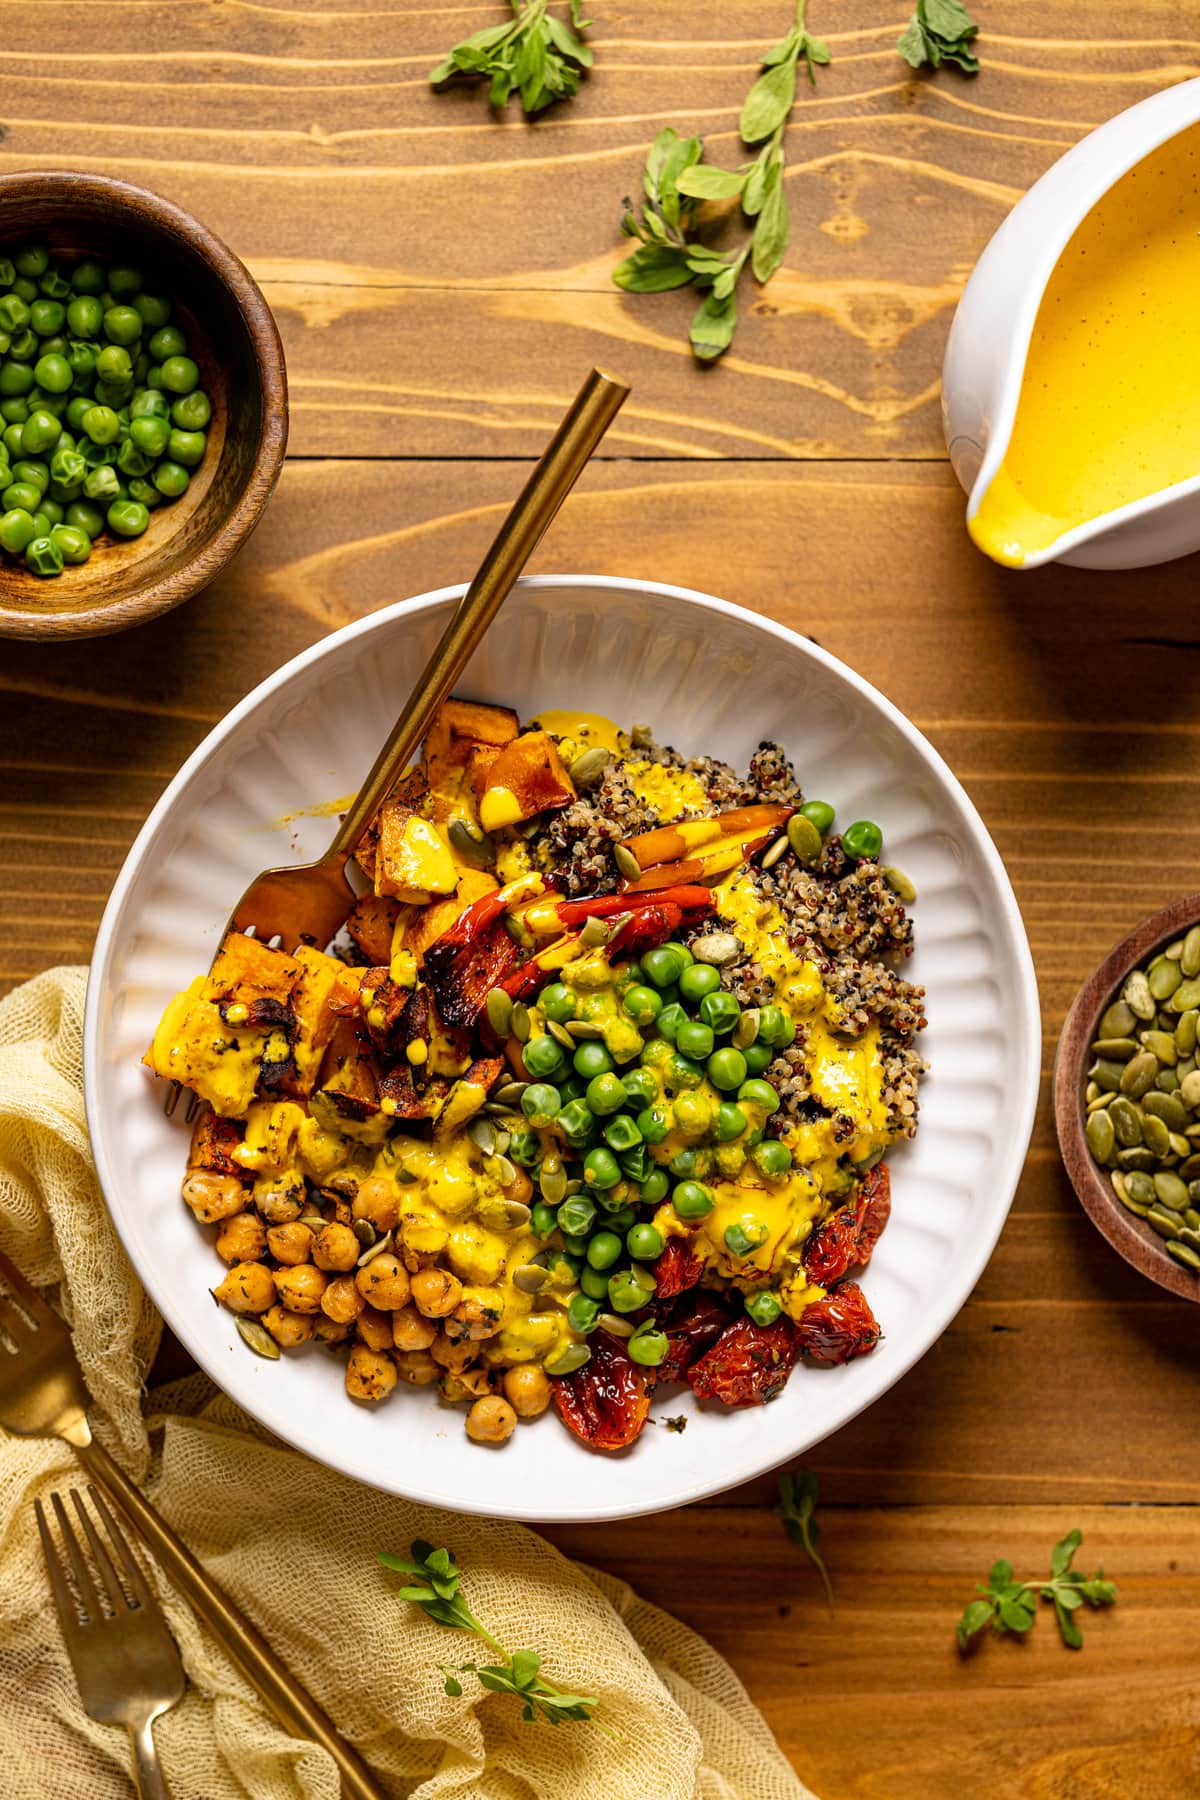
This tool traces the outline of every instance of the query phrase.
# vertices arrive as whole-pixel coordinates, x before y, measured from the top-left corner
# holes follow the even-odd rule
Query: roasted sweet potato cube
[[[245,1127],[240,1120],[217,1116],[207,1104],[198,1111],[193,1130],[187,1165],[189,1170],[195,1169],[226,1175],[233,1174],[244,1180],[245,1172],[234,1159],[233,1153],[242,1142]]]
[[[473,745],[465,767],[465,784],[478,806],[486,787],[491,770],[501,754],[501,747],[489,745]]]
[[[380,836],[375,875],[376,893],[392,896],[408,903],[425,904],[431,896],[453,893],[457,884],[457,872],[447,844],[433,823],[394,797],[386,802],[380,814]]]
[[[380,1110],[380,1078],[378,1066],[365,1029],[359,1020],[338,1017],[321,1066],[320,1074],[309,1103],[312,1114],[323,1127],[369,1143],[382,1141],[390,1126],[390,1118]]]
[[[578,796],[552,738],[544,731],[532,731],[523,734],[504,747],[489,771],[480,801],[480,822],[486,832],[521,822],[544,811],[567,806]]]
[[[299,966],[293,958],[244,933],[229,932],[226,936],[218,952],[204,986],[204,998],[223,1007],[231,1002],[251,1006],[255,1001],[270,999],[287,1008],[300,973]]]
[[[425,748],[425,763],[431,774],[435,764],[465,764],[471,747],[482,745],[501,747],[515,739],[519,731],[518,716],[509,708],[467,701],[452,696],[440,708],[427,736]]]
[[[445,933],[469,906],[486,894],[496,891],[498,885],[495,879],[484,871],[464,868],[460,873],[455,894],[424,908],[414,908],[406,919],[402,936],[403,947],[410,950],[420,962],[429,946]]]
[[[390,957],[395,926],[402,909],[400,901],[387,896],[370,893],[359,898],[355,903],[346,922],[346,928],[351,938],[371,964],[386,964]]]
[[[292,1008],[296,1021],[296,1032],[292,1047],[293,1065],[284,1086],[289,1093],[301,1098],[310,1093],[325,1051],[337,1024],[338,1012],[333,1003],[346,968],[337,959],[305,945],[294,953],[300,972],[292,997]]]

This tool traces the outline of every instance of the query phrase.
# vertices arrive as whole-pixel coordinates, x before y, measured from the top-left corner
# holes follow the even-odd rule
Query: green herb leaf
[[[1030,1630],[1035,1618],[1037,1597],[1053,1604],[1061,1639],[1068,1648],[1081,1649],[1082,1638],[1076,1614],[1085,1601],[1094,1608],[1115,1603],[1117,1596],[1115,1584],[1104,1579],[1102,1569],[1089,1579],[1072,1570],[1070,1565],[1083,1537],[1077,1529],[1071,1531],[1052,1549],[1050,1579],[1041,1581],[1014,1581],[1010,1562],[998,1558],[989,1572],[986,1586],[977,1587],[982,1597],[969,1603],[955,1628],[959,1648],[966,1651],[972,1639],[990,1623],[996,1633],[1014,1632],[1022,1635]]]
[[[720,357],[731,343],[737,320],[736,297],[732,292],[725,298],[717,298],[710,292],[694,314],[689,332],[689,339],[697,357],[704,361],[713,361]]]
[[[989,1601],[981,1599],[969,1602],[956,1628],[956,1634],[960,1648],[965,1649],[972,1637],[991,1623],[994,1616],[994,1607]]]
[[[960,0],[917,0],[916,9],[896,47],[900,54],[914,69],[928,63],[936,70],[944,62],[954,63],[966,73],[977,74],[980,64],[969,45],[980,29]]]
[[[1051,1573],[1055,1578],[1064,1575],[1070,1568],[1075,1554],[1082,1540],[1082,1534],[1078,1529],[1074,1529],[1053,1547],[1051,1555]]]
[[[669,245],[643,244],[613,270],[613,281],[627,292],[651,293],[665,291],[687,285],[693,274],[683,249]]]
[[[769,68],[755,83],[744,102],[739,125],[740,134],[747,144],[753,145],[774,133],[785,121],[795,100],[796,88],[796,63],[794,57]]]
[[[779,1500],[774,1510],[780,1519],[789,1538],[804,1551],[817,1569],[823,1584],[830,1613],[834,1611],[833,1591],[827,1567],[817,1547],[820,1531],[815,1515],[817,1496],[817,1482],[815,1474],[807,1468],[801,1468],[792,1473],[781,1474],[778,1481]]]
[[[681,172],[677,183],[678,191],[692,198],[704,200],[727,200],[741,195],[747,179],[747,174],[723,170],[710,165],[690,166]]]
[[[790,225],[786,199],[783,191],[781,166],[777,164],[768,184],[765,199],[756,223],[752,243],[751,265],[755,279],[761,283],[768,281],[781,264],[789,241]]]
[[[505,24],[486,28],[461,41],[430,73],[430,83],[439,86],[456,76],[483,78],[489,80],[489,105],[503,109],[514,90],[519,91],[524,111],[529,116],[577,92],[582,72],[592,65],[593,53],[577,34],[587,27],[578,0],[570,0],[571,26],[548,12],[548,0],[509,0],[515,17]]]

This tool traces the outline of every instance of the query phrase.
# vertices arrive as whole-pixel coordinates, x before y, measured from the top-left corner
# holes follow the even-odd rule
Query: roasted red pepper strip
[[[874,1248],[888,1221],[891,1209],[890,1174],[886,1166],[881,1163],[862,1178],[858,1197],[856,1262],[863,1266],[869,1261]]]
[[[555,1404],[564,1423],[589,1448],[608,1451],[624,1449],[638,1437],[649,1413],[651,1373],[634,1364],[621,1340],[600,1329],[589,1337],[590,1360],[581,1370],[553,1380]]]
[[[555,903],[555,909],[565,928],[583,924],[592,917],[606,917],[670,903],[679,907],[682,913],[694,911],[701,917],[711,911],[713,904],[710,889],[697,885],[682,885],[645,894],[621,894],[587,897],[576,900],[562,900]]]
[[[609,954],[638,955],[643,950],[668,939],[685,921],[690,924],[712,911],[712,897],[707,889],[683,887],[652,894],[625,897],[617,895],[554,903],[554,911],[566,927],[585,924],[589,918],[629,915],[624,923],[615,929],[607,947]],[[514,1000],[531,998],[544,985],[555,978],[564,960],[587,953],[577,934],[567,956],[563,955],[564,939],[555,939],[507,974],[498,983]],[[553,967],[544,967],[541,960],[550,950],[554,951]],[[537,903],[542,910],[547,905],[543,896]]]
[[[854,1281],[844,1281],[833,1293],[806,1306],[795,1329],[800,1353],[816,1361],[836,1365],[843,1364],[872,1350],[881,1337],[881,1330],[861,1289]]]
[[[763,1404],[776,1397],[786,1384],[797,1353],[796,1328],[786,1316],[765,1327],[745,1316],[728,1325],[714,1344],[688,1371],[687,1380],[699,1398],[714,1398],[731,1407]]]

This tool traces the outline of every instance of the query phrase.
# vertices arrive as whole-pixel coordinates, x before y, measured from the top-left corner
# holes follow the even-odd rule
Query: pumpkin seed
[[[1115,1097],[1111,1092],[1096,1092],[1088,1099],[1087,1110],[1089,1114],[1096,1111],[1108,1108]]]
[[[1178,1051],[1173,1034],[1155,1029],[1142,1031],[1141,1040],[1143,1047],[1154,1055],[1163,1067],[1174,1067],[1178,1060]]]
[[[521,1097],[529,1083],[524,1081],[511,1080],[501,1084],[493,1091],[493,1098],[496,1103],[506,1107],[519,1108]]]
[[[1200,1105],[1200,1069],[1194,1069],[1186,1074],[1182,1079],[1179,1091],[1179,1097],[1182,1105],[1190,1111],[1196,1110]]]
[[[1187,1207],[1189,1200],[1187,1185],[1177,1174],[1168,1170],[1161,1170],[1154,1175],[1154,1184],[1158,1200],[1161,1205],[1177,1212],[1181,1212]]]
[[[1169,1132],[1165,1123],[1159,1117],[1148,1114],[1143,1116],[1142,1124],[1143,1142],[1156,1158],[1164,1158],[1169,1151]]]
[[[917,891],[913,882],[903,871],[891,865],[880,868],[880,873],[889,887],[905,905],[910,905],[917,900]]]
[[[1170,1148],[1175,1156],[1182,1159],[1190,1155],[1192,1147],[1185,1136],[1175,1131],[1170,1131]]]
[[[1179,1078],[1180,1082],[1197,1067],[1197,1061],[1195,1053],[1181,1055],[1181,1059],[1175,1066],[1175,1072]]]
[[[533,1294],[538,1293],[547,1286],[550,1280],[549,1272],[538,1264],[530,1262],[516,1269],[512,1277],[513,1283],[522,1293]]]
[[[503,1188],[510,1186],[516,1179],[516,1167],[509,1158],[501,1154],[496,1154],[485,1159],[484,1166],[485,1172]]]
[[[495,865],[495,847],[491,839],[480,828],[461,818],[456,818],[450,822],[447,833],[450,844],[460,858],[477,868],[489,868]]]
[[[1192,1192],[1192,1187],[1198,1184],[1189,1183],[1189,1197],[1193,1204],[1186,1208],[1184,1216],[1189,1226],[1195,1230],[1200,1230],[1200,1211],[1197,1211],[1197,1203],[1200,1199],[1200,1195]]]
[[[531,951],[535,946],[535,941],[533,935],[523,921],[512,915],[506,915],[503,920],[503,925],[506,932],[519,947]]]
[[[614,860],[621,875],[629,881],[637,881],[641,876],[643,872],[636,856],[627,846],[621,843],[616,843],[613,849]]]
[[[243,1341],[254,1353],[267,1360],[280,1360],[282,1350],[271,1335],[258,1319],[242,1315],[236,1318],[236,1328]]]
[[[1180,1078],[1175,1068],[1162,1068],[1156,1078],[1155,1085],[1161,1093],[1174,1093],[1180,1085]]]
[[[704,934],[694,939],[690,947],[696,961],[719,967],[737,960],[743,952],[740,940],[730,932],[716,931]]]
[[[569,1375],[586,1365],[592,1353],[586,1344],[569,1342],[552,1351],[544,1360],[543,1367],[547,1374],[558,1377]]]
[[[1200,1256],[1195,1249],[1179,1240],[1170,1240],[1165,1245],[1166,1252],[1176,1261],[1195,1272],[1200,1272]]]
[[[1142,1050],[1123,1067],[1119,1084],[1122,1094],[1134,1100],[1140,1099],[1154,1084],[1158,1071],[1157,1059],[1150,1050]]]
[[[579,934],[581,944],[587,949],[599,949],[608,943],[610,935],[610,927],[604,918],[591,917],[584,924]]]
[[[545,1028],[548,1034],[561,1046],[573,1052],[576,1046],[575,1041],[564,1025],[557,1021],[547,1019]]]
[[[1187,1224],[1180,1228],[1179,1239],[1190,1247],[1200,1249],[1200,1229],[1189,1221]]]
[[[1122,999],[1138,1019],[1148,1022],[1154,1019],[1157,1008],[1144,971],[1134,969],[1127,978],[1122,989]]]
[[[375,1243],[378,1234],[373,1224],[368,1219],[359,1219],[353,1222],[352,1228],[361,1247],[365,1249],[369,1248]]]
[[[393,1234],[390,1229],[373,1245],[367,1248],[358,1259],[356,1266],[360,1268],[365,1266],[378,1255],[391,1247],[393,1240]]]
[[[1095,1056],[1105,1060],[1125,1063],[1139,1050],[1139,1042],[1132,1038],[1108,1038],[1095,1040],[1091,1047]]]
[[[1122,1204],[1128,1211],[1141,1219],[1146,1219],[1148,1208],[1128,1197],[1123,1198],[1119,1195],[1117,1197],[1122,1199]]]
[[[467,1133],[472,1142],[487,1155],[494,1155],[497,1145],[497,1131],[491,1120],[485,1117],[476,1117],[471,1120],[467,1128]]]
[[[553,1169],[547,1167],[548,1159],[542,1164],[540,1183],[542,1197],[549,1206],[557,1206],[566,1198],[567,1176],[561,1162]]]
[[[1184,939],[1177,939],[1167,946],[1161,954],[1165,957],[1175,960],[1179,960],[1182,954],[1184,943]]]
[[[574,758],[568,769],[569,777],[577,788],[587,788],[600,784],[612,758],[611,750],[597,746],[585,750]]]
[[[1139,1145],[1142,1141],[1141,1115],[1132,1102],[1122,1096],[1115,1096],[1110,1103],[1109,1111],[1118,1145],[1125,1148]]]
[[[518,1001],[513,1004],[510,1017],[510,1033],[522,1044],[528,1042],[531,1032],[531,1017],[528,1009],[523,1003]]]
[[[504,1040],[509,1036],[513,1006],[513,1002],[510,996],[501,988],[490,989],[486,999],[486,1013],[489,1025],[498,1039]]]
[[[1168,1003],[1170,1011],[1178,1015],[1186,1011],[1200,1006],[1200,978],[1194,977],[1182,981],[1172,994]]]
[[[604,1034],[603,1026],[593,1021],[571,1020],[566,1023],[566,1028],[573,1040],[590,1040],[602,1038]]]
[[[532,1212],[528,1206],[518,1201],[490,1199],[479,1206],[477,1215],[481,1223],[489,1230],[506,1233],[523,1229],[529,1225]]]
[[[1137,1018],[1125,1001],[1119,1000],[1112,1003],[1101,1016],[1098,1028],[1100,1036],[1124,1037],[1132,1034],[1137,1025]]]
[[[1146,1221],[1159,1236],[1170,1239],[1175,1238],[1181,1222],[1178,1216],[1167,1209],[1153,1206],[1146,1212]]]
[[[600,1313],[597,1319],[597,1326],[606,1331],[611,1335],[623,1338],[632,1337],[635,1328],[632,1322],[620,1316],[610,1312]]]
[[[1164,1122],[1170,1131],[1182,1132],[1190,1122],[1187,1110],[1179,1096],[1174,1093],[1170,1094],[1155,1090],[1148,1093],[1142,1101],[1142,1113],[1155,1116]]]
[[[1179,963],[1171,960],[1164,960],[1150,966],[1146,978],[1149,991],[1156,1001],[1167,1002],[1176,992],[1184,981]]]
[[[1196,1047],[1197,1039],[1197,1027],[1200,1020],[1200,1012],[1195,1007],[1180,1015],[1175,1027],[1176,1042],[1181,1056],[1188,1057],[1192,1055]]]
[[[320,1231],[327,1222],[319,1212],[307,1211],[300,1215],[296,1222],[305,1226],[314,1232]]]
[[[760,1019],[760,1010],[752,1006],[741,1013],[731,1036],[732,1046],[740,1050],[744,1050],[754,1043],[758,1035]]]
[[[1123,1178],[1126,1190],[1130,1198],[1147,1208],[1156,1202],[1156,1192],[1152,1177],[1144,1171],[1132,1171],[1125,1174]]]
[[[1093,1155],[1099,1163],[1106,1163],[1113,1153],[1115,1145],[1115,1137],[1112,1119],[1107,1111],[1098,1111],[1087,1119],[1086,1132],[1087,1141]]]
[[[1185,936],[1180,953],[1180,966],[1183,974],[1189,978],[1200,975],[1200,925],[1194,925]]]
[[[823,847],[821,835],[813,822],[803,814],[796,812],[787,823],[787,840],[800,863],[805,866],[811,866],[819,860]]]
[[[1110,1176],[1110,1181],[1114,1191],[1123,1204],[1127,1204],[1128,1196],[1127,1177],[1120,1171],[1111,1171]]]
[[[1089,1075],[1102,1090],[1115,1092],[1119,1089],[1124,1071],[1124,1065],[1118,1063],[1097,1059],[1089,1070]]]
[[[1151,1172],[1157,1165],[1157,1160],[1153,1153],[1140,1143],[1138,1146],[1117,1150],[1117,1160],[1121,1169],[1127,1171],[1133,1170]]]
[[[653,731],[650,726],[642,724],[635,724],[630,731],[630,745],[635,748],[649,748],[654,742]]]
[[[1101,1091],[1094,1082],[1089,1081],[1085,1089],[1085,1101],[1089,1107],[1101,1096]]]
[[[760,866],[763,871],[767,871],[778,863],[789,848],[789,838],[783,834],[772,843],[762,857]]]

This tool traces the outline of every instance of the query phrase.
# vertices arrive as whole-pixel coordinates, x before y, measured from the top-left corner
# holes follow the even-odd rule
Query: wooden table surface
[[[1200,20],[1191,2],[981,0],[983,75],[913,77],[893,52],[907,0],[812,0],[810,19],[835,59],[798,105],[788,144],[793,236],[786,269],[752,305],[722,366],[698,371],[686,350],[684,297],[623,297],[611,284],[621,198],[635,189],[646,144],[663,123],[705,132],[716,160],[736,157],[736,115],[760,53],[787,29],[788,0],[595,0],[597,72],[575,103],[536,122],[490,118],[477,91],[432,95],[424,76],[451,41],[503,14],[494,0],[0,0],[0,171],[52,165],[121,174],[183,203],[234,245],[262,284],[284,335],[292,386],[292,453],[264,523],[227,574],[183,611],[122,637],[56,646],[0,645],[1,976],[9,986],[53,962],[86,959],[109,887],[145,814],[190,749],[257,680],[329,629],[394,599],[466,576],[585,367],[600,360],[630,378],[635,393],[534,566],[644,576],[712,589],[812,636],[888,693],[945,754],[983,814],[1014,880],[1038,965],[1048,1078],[1059,1021],[1088,967],[1141,913],[1200,883],[1198,559],[1124,576],[1059,569],[1009,577],[973,552],[940,431],[937,382],[947,327],[970,266],[1014,200],[1080,134],[1131,103],[1200,71]],[[1194,1659],[1200,1623],[1196,1362],[1200,1313],[1131,1274],[1087,1224],[1059,1168],[1046,1095],[1011,1220],[977,1290],[934,1350],[888,1397],[814,1453],[837,1614],[769,1514],[770,1479],[670,1518],[551,1534],[684,1616],[729,1656],[803,1776],[824,1800],[1174,1799],[1198,1788]],[[1044,1617],[1027,1644],[996,1641],[961,1662],[951,1631],[974,1582],[998,1554],[1040,1572],[1053,1541],[1074,1524],[1122,1590],[1115,1612],[1087,1618],[1084,1652],[1068,1654]]]

